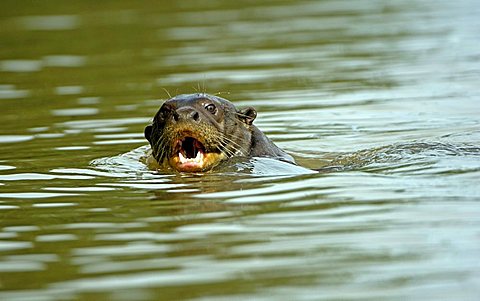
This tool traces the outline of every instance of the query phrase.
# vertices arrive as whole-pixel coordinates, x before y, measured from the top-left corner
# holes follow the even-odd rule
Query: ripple
[[[50,208],[67,207],[76,206],[79,204],[77,203],[36,203],[38,204],[33,204],[32,207],[41,208]]]
[[[179,194],[188,193],[199,192],[200,190],[196,188],[188,188],[184,189],[178,189],[170,190],[166,190],[166,192],[171,193],[181,193]]]
[[[37,226],[29,225],[26,225],[22,226],[11,226],[3,228],[4,231],[13,232],[27,232],[38,231],[40,228]]]
[[[11,232],[0,232],[0,239],[4,240],[5,239],[12,238],[16,238],[18,236],[17,233]]]
[[[112,186],[121,187],[126,187],[138,189],[153,190],[164,190],[173,189],[178,187],[182,187],[189,186],[186,184],[173,184],[145,183],[146,184],[139,183],[99,183],[98,185]]]
[[[82,105],[91,105],[101,103],[99,102],[103,99],[100,97],[79,97],[77,102]]]
[[[33,245],[31,242],[13,241],[0,241],[0,251],[7,251],[24,249],[28,249],[33,247]]]
[[[65,229],[114,229],[117,225],[114,223],[106,223],[100,222],[92,223],[94,222],[90,223],[76,223],[61,225],[60,228]]]
[[[43,57],[43,61],[45,66],[54,67],[80,67],[85,65],[86,61],[86,57],[82,56],[72,55],[49,55],[51,56],[47,56]]]
[[[105,133],[121,132],[124,132],[128,130],[128,128],[124,127],[104,127],[102,128],[97,128],[89,130],[92,132]]]
[[[69,121],[59,124],[67,127],[75,129],[95,129],[107,127],[114,127],[133,124],[145,124],[149,122],[150,118],[140,118],[129,118],[107,119],[93,119],[89,120]]]
[[[230,191],[227,190],[219,192],[206,193],[195,195],[196,198],[207,199],[225,199],[236,201],[240,201],[245,198],[256,198],[264,196],[267,199],[275,198],[275,194],[286,195],[290,193],[309,191],[314,188],[325,187],[326,184],[322,178],[302,179],[292,178],[291,182],[271,183],[262,187]]]
[[[145,243],[133,243],[121,245],[107,246],[103,247],[81,248],[77,248],[72,251],[74,255],[79,256],[103,256],[130,255],[151,254],[164,253],[170,250],[169,246],[163,244]]]
[[[101,213],[113,211],[109,208],[93,208],[85,210],[88,212]]]
[[[0,210],[6,210],[19,209],[20,207],[13,205],[0,205]]]
[[[32,30],[36,31],[43,30],[49,31],[50,30],[69,30],[76,29],[80,24],[80,18],[75,15],[41,15],[39,16],[31,16],[21,17],[17,18],[17,22],[24,28],[28,30]]]
[[[79,192],[94,192],[107,191],[111,191],[116,190],[116,188],[106,187],[102,187],[93,186],[89,187],[48,187],[44,188],[44,190],[55,191],[60,191]]]
[[[187,298],[198,300],[354,300],[440,299],[477,300],[479,276],[479,156],[450,156],[436,152],[398,156],[398,149],[377,152],[376,146],[464,132],[471,136],[459,137],[475,144],[478,139],[479,20],[475,1],[334,1],[253,1],[248,5],[209,0],[192,9],[191,2],[171,6],[167,14],[159,7],[146,10],[112,1],[101,4],[101,11],[90,12],[86,4],[23,4],[9,0],[10,15],[47,14],[67,9],[74,17],[76,31],[42,32],[20,30],[7,19],[0,21],[0,34],[6,47],[1,60],[33,59],[29,73],[4,73],[4,81],[17,84],[0,86],[0,97],[11,98],[3,103],[5,134],[35,135],[31,142],[0,145],[8,159],[0,162],[0,174],[11,178],[0,182],[0,192],[33,192],[78,194],[82,196],[46,199],[0,199],[1,225],[39,225],[0,229],[1,240],[32,242],[30,248],[1,252],[0,300],[35,300],[92,299],[134,300]],[[348,158],[354,171],[334,170],[308,175],[312,171],[264,159],[201,175],[167,174],[149,171],[140,159],[148,149],[125,156],[136,142],[146,145],[142,130],[162,101],[148,102],[153,88],[147,75],[152,73],[162,86],[171,82],[183,92],[204,81],[210,92],[230,90],[235,104],[258,107],[260,117],[254,122],[283,148],[295,154],[301,165],[318,169],[343,154],[371,148],[373,157],[364,152]],[[113,40],[134,39],[127,52],[121,43],[109,43],[98,30],[111,32]],[[78,36],[107,47],[95,55]],[[129,24],[111,20],[111,14],[133,13]],[[155,31],[147,35],[138,35],[135,30],[121,30],[130,24]],[[37,252],[54,253],[56,259],[27,257]],[[164,48],[147,47],[151,38],[166,42]],[[98,108],[92,115],[60,110]],[[459,15],[459,6],[468,6],[469,18]],[[69,28],[51,21],[42,28]],[[64,49],[86,55],[69,57]],[[85,175],[87,180],[66,180]],[[130,59],[139,64],[124,65]],[[45,271],[35,271],[43,263]]]
[[[25,199],[29,199],[48,198],[56,197],[73,196],[78,196],[79,194],[56,193],[51,193],[33,192],[21,192],[17,193],[0,193],[0,198],[8,198]]]
[[[6,91],[10,90],[15,89],[15,85],[11,84],[0,84],[0,91]]]
[[[51,139],[64,137],[66,135],[63,133],[40,133],[35,135],[36,138]]]
[[[3,258],[5,258],[9,260],[18,261],[25,261],[46,262],[55,262],[59,261],[59,256],[55,254],[45,254],[39,253],[41,254],[28,254],[14,255],[10,255]]]
[[[38,60],[2,60],[4,61],[0,61],[0,71],[9,72],[18,72],[22,73],[27,72],[37,72],[41,70],[42,68],[42,62]]]
[[[24,272],[41,271],[46,269],[46,265],[42,263],[30,261],[0,261],[0,272]]]
[[[99,234],[95,236],[95,239],[99,241],[122,241],[147,240],[164,240],[167,238],[171,240],[179,238],[176,234],[153,233],[151,232],[129,232],[127,233],[119,233]]]
[[[271,193],[267,195],[253,196],[247,196],[239,198],[232,198],[225,201],[225,203],[238,204],[262,203],[273,202],[282,202],[301,199],[308,197],[312,197],[321,194],[321,192],[314,190],[303,190],[305,191],[300,191],[287,193],[285,192],[278,194]]]
[[[36,241],[41,242],[53,242],[70,241],[74,241],[78,239],[78,238],[76,235],[72,234],[50,234],[46,235],[40,235],[36,237]]]
[[[171,271],[167,273],[157,272],[142,272],[125,275],[105,276],[66,281],[53,284],[53,288],[58,289],[65,289],[77,291],[103,291],[107,290],[137,288],[141,287],[164,286],[194,284],[200,284],[213,283],[219,281],[225,281],[233,277],[227,271],[220,269],[203,269],[199,267],[191,267],[189,268],[175,271]]]
[[[33,127],[28,129],[29,132],[33,132],[37,133],[40,132],[44,132],[50,129],[49,128],[48,126],[43,126],[41,127]]]
[[[135,144],[144,143],[147,141],[144,139],[121,139],[117,140],[111,140],[97,141],[93,142],[93,144],[98,145],[107,145],[126,144]]]
[[[0,143],[14,143],[28,141],[33,139],[35,137],[28,135],[0,135]]]
[[[9,170],[16,169],[16,168],[15,166],[5,165],[0,165],[0,171],[5,170]]]
[[[55,94],[60,95],[74,95],[83,93],[85,89],[83,86],[60,86],[55,88]]]
[[[58,169],[53,169],[49,172],[57,173],[70,174],[78,174],[99,177],[108,177],[121,178],[125,177],[129,175],[128,173],[118,172],[105,172],[88,169],[66,168],[56,168]],[[76,176],[71,176],[74,177],[78,177]],[[89,177],[92,178],[94,177]]]
[[[74,135],[82,133],[82,130],[78,129],[67,129],[63,131],[65,132],[63,133],[68,134],[72,134]]]
[[[28,90],[6,89],[0,89],[0,99],[14,99],[25,98],[29,96],[30,96],[31,92]]]
[[[217,71],[181,73],[173,74],[157,79],[158,83],[164,85],[178,85],[190,82],[203,82],[206,78],[212,81],[217,80],[232,83],[253,83],[259,81],[267,81],[278,76],[278,74],[288,74],[292,72],[292,69],[276,68],[278,69],[266,70],[249,70],[241,71],[243,70],[227,71]]]
[[[84,223],[75,223],[60,225],[59,228],[64,229],[91,229],[95,230],[99,229],[103,230],[107,229],[108,230],[129,229],[134,228],[145,227],[146,223],[141,222],[123,223],[118,223],[96,222],[86,222]]]
[[[144,137],[143,134],[139,133],[124,133],[122,134],[105,134],[95,135],[95,138],[102,139],[108,139],[125,138],[142,138]]]
[[[99,113],[99,109],[95,108],[70,108],[68,109],[60,109],[51,111],[53,116],[84,116],[95,115]]]
[[[155,259],[133,260],[126,261],[120,262],[109,262],[91,263],[83,264],[81,268],[83,274],[94,274],[131,271],[140,270],[150,269],[155,268],[168,268],[176,265],[178,260],[176,260],[173,258],[153,258]],[[199,260],[199,258],[193,258],[193,256],[188,256],[192,260]]]
[[[197,225],[191,225],[179,227],[177,230],[180,233],[186,232],[189,233],[197,233],[201,235],[229,234],[234,233],[243,233],[247,230],[243,225],[229,224],[207,224],[203,225],[199,224]]]
[[[18,174],[0,175],[0,180],[7,181],[12,181],[35,180],[43,180],[62,179],[83,180],[87,179],[91,179],[94,178],[90,176],[78,175],[52,175],[48,174],[32,173],[20,173]]]
[[[134,110],[138,109],[138,105],[122,105],[118,106],[115,106],[116,110],[121,111],[136,111]]]
[[[77,150],[83,150],[90,149],[90,147],[88,146],[68,146],[66,147],[55,147],[54,149],[62,151]]]

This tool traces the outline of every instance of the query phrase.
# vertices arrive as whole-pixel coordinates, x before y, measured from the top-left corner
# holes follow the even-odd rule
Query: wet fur
[[[278,147],[259,130],[253,123],[256,117],[256,110],[250,107],[239,110],[229,101],[220,97],[202,93],[179,95],[166,101],[156,114],[151,125],[145,127],[145,136],[151,146],[153,158],[161,165],[169,158],[175,155],[173,147],[174,141],[186,133],[192,133],[205,147],[208,152],[217,152],[223,155],[223,160],[233,157],[270,157],[293,163],[293,158]],[[172,122],[173,116],[183,108],[193,109],[199,113],[199,121],[185,120],[176,123]],[[215,114],[209,113],[202,105],[204,101],[214,103],[217,109]]]

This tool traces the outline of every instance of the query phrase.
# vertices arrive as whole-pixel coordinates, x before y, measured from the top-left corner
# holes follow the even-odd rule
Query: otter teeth
[[[180,151],[179,154],[178,154],[180,162],[183,163],[187,162],[187,160]]]
[[[179,158],[181,164],[189,162],[200,163],[203,161],[203,157],[204,157],[202,152],[198,151],[196,157],[194,158],[185,158],[183,154],[180,151],[179,154]]]

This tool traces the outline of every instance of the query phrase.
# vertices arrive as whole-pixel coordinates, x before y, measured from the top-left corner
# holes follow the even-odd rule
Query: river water
[[[418,0],[300,1],[47,1],[27,2],[5,0],[0,3],[0,300],[457,300],[477,300],[480,296],[480,79],[480,4],[476,1],[422,1]],[[139,159],[148,148],[142,132],[168,94],[193,93],[200,91],[223,96],[239,106],[254,106],[259,113],[255,124],[299,162],[299,167],[259,158],[233,166],[232,170],[202,174],[176,174],[150,171]]]

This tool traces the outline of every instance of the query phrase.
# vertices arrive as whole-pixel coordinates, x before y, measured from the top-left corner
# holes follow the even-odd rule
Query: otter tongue
[[[200,151],[198,151],[196,157],[194,158],[185,158],[185,157],[180,151],[179,154],[180,163],[185,163],[189,162],[200,163],[203,161],[203,153]]]

